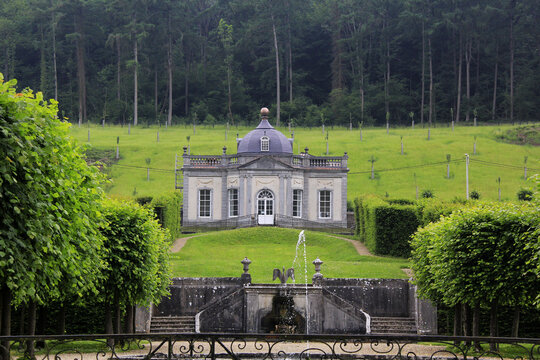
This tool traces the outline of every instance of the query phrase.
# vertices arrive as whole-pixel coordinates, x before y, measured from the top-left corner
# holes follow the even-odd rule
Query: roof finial
[[[269,109],[265,107],[262,107],[260,111],[262,119],[267,119],[269,114]]]

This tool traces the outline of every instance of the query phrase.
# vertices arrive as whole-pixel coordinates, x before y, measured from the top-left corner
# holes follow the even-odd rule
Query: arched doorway
[[[272,192],[266,189],[260,191],[257,195],[257,205],[258,225],[274,225],[274,196]]]

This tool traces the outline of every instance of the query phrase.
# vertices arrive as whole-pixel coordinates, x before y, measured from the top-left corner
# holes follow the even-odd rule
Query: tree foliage
[[[415,275],[415,281],[422,296],[453,306],[457,304],[466,304],[473,307],[482,306],[490,306],[494,303],[513,305],[524,305],[532,303],[540,290],[540,279],[534,271],[538,266],[538,258],[533,249],[538,247],[540,232],[540,221],[538,217],[539,206],[498,204],[481,206],[456,211],[449,216],[418,230],[412,239],[412,265]]]
[[[167,230],[161,228],[151,210],[134,203],[111,200],[107,200],[104,204],[103,212],[106,222],[101,231],[105,238],[104,243],[104,254],[103,259],[107,267],[103,272],[102,293],[105,301],[111,304],[115,302],[124,305],[148,305],[152,302],[158,303],[167,292],[170,277],[168,259],[169,234]]]
[[[73,119],[127,123],[137,115],[143,124],[162,122],[172,114],[176,122],[191,122],[197,104],[202,104],[217,122],[231,121],[233,115],[236,123],[254,121],[254,111],[264,105],[276,110],[276,87],[279,82],[283,118],[298,125],[318,126],[320,113],[324,113],[328,125],[358,125],[386,124],[399,125],[408,124],[411,112],[423,125],[424,120],[437,124],[470,119],[477,115],[479,121],[522,120],[535,119],[539,111],[540,54],[537,50],[540,39],[537,23],[540,7],[535,1],[524,2],[491,0],[478,3],[448,1],[405,0],[394,2],[338,0],[220,1],[213,0],[159,1],[112,1],[8,0],[0,3],[0,61],[7,78],[19,78],[24,85],[39,89],[48,97],[58,96],[62,113]],[[278,50],[274,48],[274,26]],[[279,53],[277,75],[275,53]]]
[[[53,100],[49,103],[44,100],[42,93],[34,94],[30,89],[19,93],[15,89],[16,80],[4,82],[0,73],[0,207],[2,214],[2,225],[0,229],[0,286],[5,290],[10,289],[15,304],[31,300],[41,303],[48,298],[58,298],[67,292],[81,293],[86,288],[93,288],[101,267],[98,254],[103,240],[96,226],[100,221],[100,203],[102,196],[100,185],[102,178],[97,169],[87,166],[80,149],[70,138],[68,132],[69,124],[57,118],[57,103]]]

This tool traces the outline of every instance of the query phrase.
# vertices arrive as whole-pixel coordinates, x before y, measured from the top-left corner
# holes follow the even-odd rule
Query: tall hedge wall
[[[166,193],[152,199],[150,204],[156,211],[163,226],[168,229],[173,240],[181,236],[181,218],[182,198],[182,194],[179,192],[169,192],[171,193]]]
[[[367,195],[354,199],[354,206],[356,227],[355,232],[358,237],[372,253],[379,255],[387,255],[401,257],[409,257],[410,253],[409,239],[411,235],[415,233],[418,227],[439,220],[441,216],[445,216],[465,205],[458,203],[448,203],[433,199],[425,199],[414,202],[403,200],[388,200],[372,195]]]

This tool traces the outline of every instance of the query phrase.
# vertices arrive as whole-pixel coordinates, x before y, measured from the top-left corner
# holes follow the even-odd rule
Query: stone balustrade
[[[279,160],[295,167],[306,168],[316,168],[342,170],[347,168],[347,163],[348,157],[346,152],[345,155],[336,157],[314,156],[307,154],[285,156],[279,156]],[[240,164],[238,155],[229,155],[225,154],[221,155],[193,155],[183,154],[183,163],[184,167],[200,167],[202,168],[213,167],[211,168],[220,167],[236,166]]]

